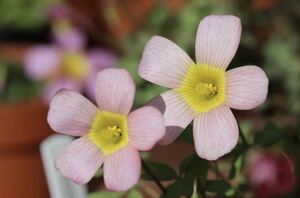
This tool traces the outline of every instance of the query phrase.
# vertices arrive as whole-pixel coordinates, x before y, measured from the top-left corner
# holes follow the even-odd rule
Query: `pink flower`
[[[274,196],[288,193],[292,191],[295,185],[294,166],[293,162],[286,156],[281,153],[273,152],[263,152],[257,153],[251,155],[248,166],[248,176],[251,187],[253,188],[257,197],[274,197]]]
[[[189,124],[194,118],[193,129],[193,134],[197,154],[201,157],[210,160],[214,160],[231,151],[237,143],[239,130],[234,116],[230,108],[245,110],[251,109],[261,104],[265,101],[268,90],[268,79],[263,71],[258,66],[245,66],[227,71],[225,71],[235,54],[239,44],[241,32],[241,26],[240,19],[234,16],[217,16],[216,15],[206,17],[200,22],[196,38],[196,63],[181,49],[174,43],[165,38],[158,36],[153,37],[146,45],[138,71],[141,77],[153,83],[173,89],[161,94],[151,102],[153,106],[157,107],[164,115],[166,127],[166,133],[160,142],[162,144],[168,144],[174,141]]]
[[[92,98],[94,98],[94,84],[97,73],[102,69],[112,67],[116,65],[116,56],[107,50],[96,48],[86,52],[84,48],[86,41],[85,36],[78,30],[70,27],[53,33],[56,41],[53,45],[40,45],[32,47],[27,54],[24,61],[27,75],[34,80],[41,80],[46,82],[46,86],[43,93],[43,97],[47,103],[49,102],[54,93],[60,89],[65,88],[80,91],[86,90],[88,95]]]
[[[124,191],[130,188],[138,181],[141,170],[141,160],[138,151],[146,151],[151,149],[155,144],[164,134],[164,124],[162,115],[158,110],[152,107],[148,106],[140,108],[129,113],[134,101],[135,87],[134,83],[128,72],[122,69],[111,69],[103,69],[97,76],[95,95],[97,103],[99,108],[78,93],[68,90],[62,90],[57,93],[51,101],[48,116],[48,122],[52,129],[60,133],[81,137],[69,145],[58,157],[55,163],[56,167],[61,174],[79,184],[87,183],[101,166],[103,163],[105,185],[108,189],[118,191]]]

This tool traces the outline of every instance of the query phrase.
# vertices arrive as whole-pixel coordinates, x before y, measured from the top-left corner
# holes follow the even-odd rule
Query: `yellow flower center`
[[[96,145],[98,146],[104,155],[112,154],[113,153],[119,150],[127,145],[129,141],[128,134],[128,126],[127,117],[124,115],[110,112],[100,111],[96,116],[94,120],[91,128],[88,135],[89,139]]]
[[[207,65],[192,65],[183,79],[181,85],[177,89],[178,92],[192,109],[197,113],[202,113],[207,112],[223,103],[225,100],[225,79],[226,81],[225,72],[223,69]]]
[[[68,53],[64,54],[62,62],[62,70],[64,74],[76,80],[83,80],[87,75],[89,71],[88,62],[87,58],[83,54],[76,52],[71,52],[73,53]]]

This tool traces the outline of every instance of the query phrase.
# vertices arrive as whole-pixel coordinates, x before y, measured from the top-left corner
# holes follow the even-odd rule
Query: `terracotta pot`
[[[39,145],[41,141],[52,133],[51,129],[49,128],[46,120],[47,108],[40,102],[35,101],[31,102],[14,104],[0,104],[0,131],[1,135],[0,142],[0,191],[1,197],[17,198],[21,197],[24,198],[48,198],[49,196],[39,151]]]

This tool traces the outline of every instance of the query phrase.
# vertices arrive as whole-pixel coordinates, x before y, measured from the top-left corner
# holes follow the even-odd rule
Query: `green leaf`
[[[179,170],[180,175],[181,175],[185,173],[189,170],[189,168],[193,166],[193,165],[197,159],[197,156],[194,154],[190,156],[185,159],[184,159],[180,165]]]
[[[161,198],[179,198],[183,196],[186,197],[190,197],[192,193],[193,189],[193,180],[190,178],[186,177],[184,178],[179,178],[174,182],[167,187],[166,189],[167,193],[162,195],[161,194]]]
[[[175,171],[169,166],[161,163],[155,162],[149,162],[150,161],[146,162],[146,164],[147,166],[159,181],[164,181],[173,180],[177,178],[177,175]],[[142,174],[142,178],[145,180],[153,180],[151,176],[149,175],[148,174],[145,167],[144,166]]]
[[[90,198],[121,198],[124,193],[117,192],[103,191],[100,191],[92,193],[87,197]]]
[[[193,154],[185,159],[181,164],[179,169],[180,175],[188,175],[193,177],[193,178],[197,177],[197,178],[201,184],[202,185],[204,186],[206,181],[208,170],[208,161],[204,160],[200,158],[195,154]]]
[[[163,194],[162,193],[161,198],[180,198],[181,194],[179,187],[179,185],[177,181],[176,181],[170,185],[166,188],[167,193],[165,194]]]
[[[131,189],[127,196],[127,198],[143,198],[143,196],[138,190],[134,189],[132,191]]]
[[[216,193],[217,194],[220,196],[226,195],[225,194],[226,192],[230,190],[231,187],[229,183],[224,180],[208,180],[205,187],[207,191]]]
[[[255,136],[254,140],[254,144],[264,146],[268,146],[276,143],[280,141],[283,135],[282,131],[278,126],[273,123],[268,122],[262,131],[256,133]]]
[[[233,156],[238,156],[243,154],[247,151],[248,147],[249,146],[247,146],[243,143],[238,143],[234,149],[231,153]]]

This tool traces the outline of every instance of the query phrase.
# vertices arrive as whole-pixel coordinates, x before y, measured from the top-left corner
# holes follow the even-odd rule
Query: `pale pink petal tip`
[[[83,49],[87,41],[85,35],[78,29],[71,27],[70,28],[64,29],[57,29],[54,33],[54,38],[56,42],[57,42],[59,46],[67,50],[79,50]]]
[[[98,110],[94,104],[93,104],[87,99],[81,95],[73,91],[63,89],[57,93],[51,101],[47,119],[50,126],[54,131],[69,135],[77,136],[81,136],[87,134],[89,129]]]
[[[117,64],[117,60],[118,60],[116,55],[110,51],[106,49],[99,48],[95,48],[90,51],[87,54],[89,62],[94,72],[97,72],[103,69],[108,68],[115,67]]]
[[[57,92],[62,89],[66,89],[78,92],[81,92],[83,88],[83,84],[79,82],[76,82],[76,81],[64,78],[60,78],[62,79],[55,80],[54,82],[48,82],[46,86],[44,88],[42,94],[42,98],[45,103],[46,104],[48,105]]]
[[[228,153],[234,148],[237,143],[239,135],[238,125],[234,116],[229,107],[223,105],[205,114],[197,116],[194,121],[193,129],[193,133],[196,151],[199,157],[209,160],[215,160],[224,155]]]
[[[43,80],[54,74],[57,70],[58,69],[61,57],[58,48],[52,46],[40,45],[42,46],[37,46],[33,47],[28,50],[24,61],[25,71],[29,78],[31,78],[34,80]]]
[[[95,94],[97,103],[100,109],[107,111],[128,115],[130,111],[133,104],[135,92],[135,83],[127,70],[123,69],[108,68],[103,70],[99,72],[97,77]]]
[[[95,92],[97,75],[99,71],[103,70],[103,69],[116,67],[117,63],[117,56],[113,53],[108,50],[99,48],[95,48],[88,52],[88,60],[90,65],[90,69],[89,76],[85,79],[86,81],[86,91],[88,96],[95,101]]]
[[[141,160],[139,154],[135,149],[129,148],[125,148],[111,155],[106,158],[105,157],[104,168],[104,179],[105,185],[109,190],[118,191],[126,191],[133,187],[138,181],[141,173]]]
[[[226,102],[231,108],[242,110],[248,110],[256,107],[263,103],[266,99],[268,91],[268,87],[269,81],[264,71],[260,68],[256,66],[243,66],[230,70],[226,72],[227,81],[227,85]]]
[[[55,166],[58,171],[65,177],[69,179],[78,184],[85,184],[90,181],[102,164],[103,162],[103,156],[100,151],[98,147],[91,143],[87,137],[83,137],[76,140],[66,147],[60,154],[57,158],[55,162]]]
[[[129,126],[129,133],[130,145],[138,150],[145,151],[149,150],[161,139],[164,134],[165,130],[164,120],[162,114],[156,109],[153,107],[147,106],[138,109],[130,113],[128,118]]]
[[[240,41],[241,33],[241,22],[239,18],[231,15],[212,15],[206,17],[200,22],[197,33],[196,40],[196,58],[198,64],[205,64],[226,69],[230,63],[236,52]]]
[[[147,44],[144,50],[143,55],[141,61],[139,65],[138,72],[141,77],[153,83],[163,86],[171,88],[175,88],[179,86],[182,79],[191,65],[194,64],[188,55],[179,47],[171,41],[165,38],[158,36],[154,36]]]

